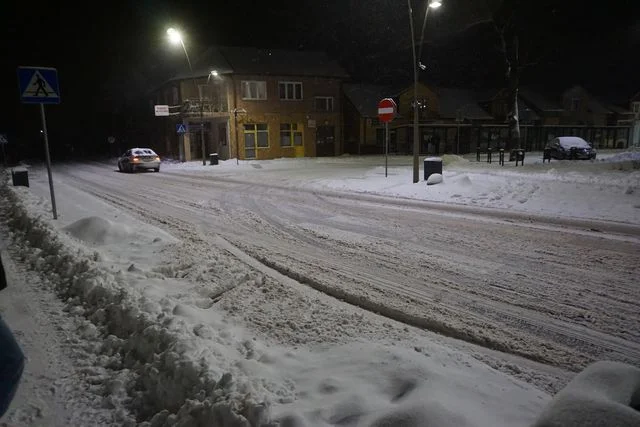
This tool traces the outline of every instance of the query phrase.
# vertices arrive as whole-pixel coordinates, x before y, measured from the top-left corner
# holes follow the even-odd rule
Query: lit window
[[[296,123],[291,124],[289,123],[282,123],[280,126],[280,143],[282,147],[303,146],[303,139],[302,132]]]
[[[245,158],[256,158],[256,152],[258,148],[269,148],[268,124],[244,124],[244,131],[245,153]]]

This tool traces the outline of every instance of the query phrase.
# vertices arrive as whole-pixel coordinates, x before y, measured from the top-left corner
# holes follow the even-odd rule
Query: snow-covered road
[[[576,370],[593,360],[608,359],[634,363],[640,359],[640,322],[637,281],[640,266],[639,229],[633,226],[624,227],[625,234],[608,232],[604,223],[578,221],[523,217],[469,209],[440,207],[320,191],[287,185],[260,174],[233,179],[169,169],[161,173],[121,174],[105,164],[69,165],[55,170],[58,186],[79,189],[189,242],[189,251],[166,268],[184,272],[184,277],[206,277],[206,272],[194,266],[210,263],[213,247],[253,259],[268,277],[273,270],[324,293],[389,318],[493,349],[524,356],[536,361]],[[272,326],[256,312],[238,313],[245,321],[277,340],[287,325]],[[46,192],[46,181],[34,179],[34,187]]]

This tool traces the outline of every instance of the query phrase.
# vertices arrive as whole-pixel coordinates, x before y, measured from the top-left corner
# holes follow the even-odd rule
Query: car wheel
[[[160,167],[154,169],[155,172],[159,172],[160,171]]]
[[[123,170],[122,166],[120,162],[117,163],[117,164],[119,172],[122,172]]]

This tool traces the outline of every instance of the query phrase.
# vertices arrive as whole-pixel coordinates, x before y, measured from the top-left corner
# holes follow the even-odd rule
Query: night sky
[[[3,32],[2,45],[0,132],[9,132],[13,140],[27,140],[39,131],[38,106],[20,105],[18,97],[16,69],[19,64],[58,67],[63,104],[46,108],[53,145],[67,139],[81,140],[86,144],[102,144],[106,136],[136,106],[136,101],[168,74],[186,66],[183,53],[167,43],[165,32],[170,25],[185,31],[185,41],[193,59],[208,44],[324,50],[343,65],[355,81],[389,84],[411,81],[411,57],[407,5],[405,0],[260,1],[253,9],[247,3],[224,1],[168,1],[94,2],[82,7],[71,3],[57,7],[56,2],[4,0],[0,6],[0,24]],[[523,70],[522,83],[560,90],[572,84],[580,84],[595,93],[614,101],[627,99],[640,89],[640,9],[637,0],[584,1],[566,0],[504,0],[510,3],[521,32],[521,56],[527,67]],[[475,88],[494,88],[503,84],[503,70],[494,27],[487,20],[491,17],[490,8],[502,0],[443,0],[443,6],[429,16],[423,59],[429,69],[420,78],[434,84]],[[425,1],[414,1],[414,11],[418,25],[424,10]]]

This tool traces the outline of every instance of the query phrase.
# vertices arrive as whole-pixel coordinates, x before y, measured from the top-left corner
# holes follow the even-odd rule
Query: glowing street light
[[[169,41],[173,44],[179,44],[183,43],[182,41],[182,37],[180,33],[180,32],[173,28],[169,28],[167,31],[167,34],[169,38]]]
[[[424,41],[424,33],[426,25],[428,13],[430,9],[436,9],[442,6],[442,2],[438,0],[428,0],[428,6],[425,11],[422,29],[419,50],[419,54],[416,53],[415,38],[412,7],[411,6],[411,0],[407,0],[410,20],[410,24],[412,43],[413,62],[414,86],[414,97],[413,104],[414,108],[413,133],[413,183],[419,182],[419,150],[420,150],[418,113],[419,108],[417,96],[418,90],[418,69],[425,70],[426,66],[421,61],[421,54]]]
[[[172,44],[179,44],[182,46],[189,68],[192,78],[194,88],[199,97],[200,109],[200,133],[202,157],[203,165],[206,165],[206,150],[204,136],[203,103],[202,96],[198,88],[198,87],[188,53],[181,34],[179,31],[173,28],[167,29],[167,33],[169,40]]]

